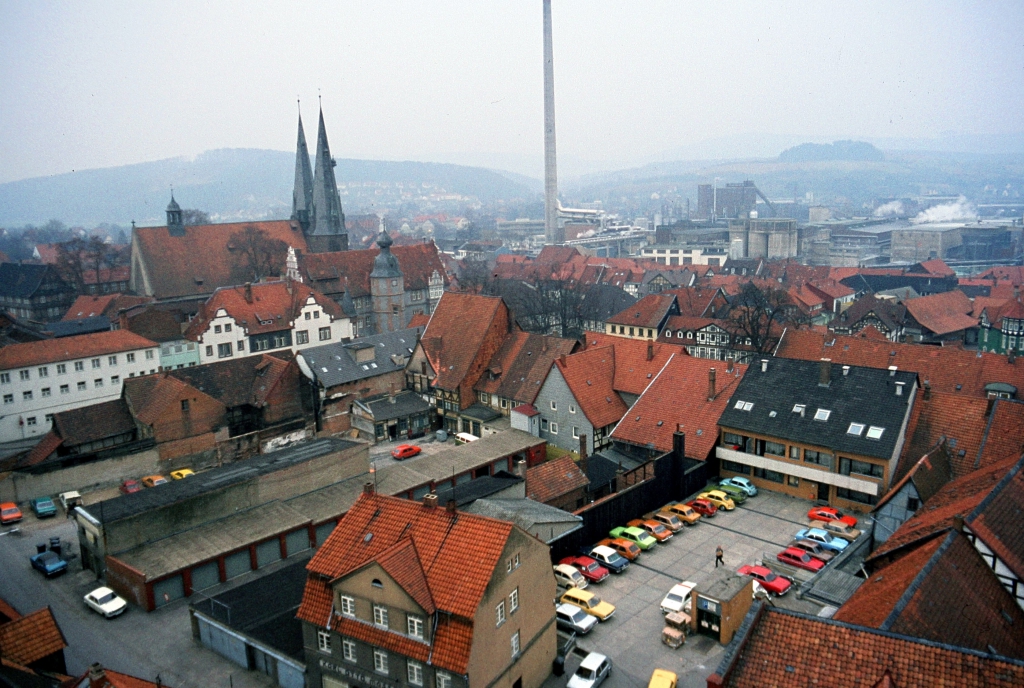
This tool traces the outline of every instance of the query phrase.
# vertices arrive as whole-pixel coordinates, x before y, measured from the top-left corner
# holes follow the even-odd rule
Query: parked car
[[[566,630],[571,631],[579,635],[584,635],[588,633],[597,625],[598,621],[596,617],[589,614],[577,606],[569,604],[561,604],[556,607],[556,621],[557,627]]]
[[[68,512],[75,507],[82,505],[83,503],[82,497],[78,491],[68,491],[59,494],[58,499],[63,509]]]
[[[814,507],[808,511],[808,518],[812,520],[825,522],[838,521],[843,523],[852,528],[855,528],[858,522],[856,518],[846,515],[832,507]]]
[[[593,559],[587,556],[571,556],[563,559],[558,563],[568,565],[577,569],[587,581],[597,583],[602,581],[609,576],[609,570]]]
[[[144,489],[142,484],[138,480],[132,479],[126,479],[120,484],[119,491],[124,494],[130,494],[142,491]]]
[[[36,554],[30,557],[30,561],[33,568],[39,571],[48,577],[54,576],[67,571],[68,565],[67,561],[55,552],[48,550]]]
[[[805,551],[793,548],[788,548],[777,554],[778,561],[794,567],[803,569],[814,572],[820,571],[825,565],[821,560],[813,557]]]
[[[645,516],[644,518],[659,523],[674,533],[679,532],[684,526],[683,521],[674,513],[667,511],[659,511]],[[695,514],[698,518],[700,516]]]
[[[576,568],[569,565],[559,564],[552,567],[558,589],[584,588],[588,587],[588,582]]]
[[[610,571],[617,574],[623,572],[629,565],[629,560],[621,555],[613,549],[605,545],[599,545],[590,549],[586,554],[603,565]]]
[[[631,561],[635,561],[639,556],[641,552],[640,548],[635,543],[619,538],[608,537],[598,542],[596,546],[605,546],[611,548],[623,557]]]
[[[612,617],[615,611],[615,607],[611,604],[602,600],[597,595],[592,592],[576,588],[572,588],[563,593],[560,599],[561,603],[574,605],[582,609],[588,613],[596,617],[601,621],[607,621]]]
[[[698,495],[698,499],[703,499],[715,505],[719,510],[724,509],[728,511],[735,509],[735,503],[728,495],[720,490],[712,490]]]
[[[846,524],[839,521],[830,521],[810,520],[808,524],[810,528],[817,528],[823,530],[832,535],[848,541],[854,541],[860,536],[862,531],[851,527]]]
[[[142,478],[142,483],[145,487],[150,488],[169,483],[169,480],[165,477],[161,475],[150,475]]]
[[[726,478],[720,481],[718,485],[729,485],[744,490],[749,497],[755,497],[758,493],[757,487],[748,479],[743,477],[734,476]]]
[[[662,600],[660,607],[663,614],[667,614],[681,611],[689,613],[692,608],[692,593],[696,586],[695,582],[685,581],[684,582],[674,585]]]
[[[57,511],[56,505],[50,497],[40,497],[31,501],[31,506],[37,518],[43,518],[56,516]]]
[[[21,521],[23,518],[23,514],[15,502],[5,502],[0,504],[0,524],[5,525],[12,524]]]
[[[786,594],[792,586],[792,581],[788,578],[775,573],[765,566],[748,565],[744,565],[736,572],[740,575],[744,575],[754,578],[766,591],[777,596],[782,596]]]
[[[172,479],[177,480],[184,479],[195,475],[193,470],[186,468],[169,472]]]
[[[583,660],[577,670],[567,683],[567,688],[595,688],[600,685],[611,672],[612,667],[611,660],[599,653],[590,652]]]
[[[655,669],[649,682],[648,688],[677,688],[678,680],[677,674],[667,670],[661,669]]]
[[[418,455],[421,451],[421,447],[407,444],[403,444],[396,447],[390,454],[397,460],[403,460]]]
[[[639,546],[641,550],[648,550],[654,547],[658,543],[655,539],[645,531],[639,528],[630,526],[626,527],[618,527],[609,532],[610,537],[624,539],[633,542]]]
[[[808,540],[794,540],[787,547],[798,549],[804,551],[825,563],[827,563],[835,557],[835,553],[824,549],[819,543]]]
[[[672,538],[673,534],[671,530],[662,524],[652,520],[639,519],[635,519],[628,522],[626,526],[639,528],[645,531],[660,543]]]
[[[685,525],[690,526],[697,524],[702,516],[701,512],[689,503],[674,503],[664,508],[681,520]],[[715,509],[708,503],[709,510],[713,513]]]
[[[845,550],[849,544],[845,539],[838,537],[834,537],[824,530],[817,528],[807,528],[797,532],[794,539],[801,540],[809,540],[818,543],[827,550],[839,553]]]
[[[718,490],[725,493],[727,495],[737,504],[741,504],[745,502],[748,497],[747,492],[743,489],[724,482],[722,483],[709,485],[708,489]]]
[[[686,505],[703,517],[710,518],[714,517],[717,513],[718,507],[706,499],[701,499],[699,498],[686,502]]]
[[[127,609],[127,605],[126,601],[117,595],[114,591],[107,587],[100,587],[84,596],[84,600],[87,606],[96,612],[107,618],[112,618],[121,614]]]

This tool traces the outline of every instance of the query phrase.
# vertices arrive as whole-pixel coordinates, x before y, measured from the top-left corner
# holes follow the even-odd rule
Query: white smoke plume
[[[944,204],[931,207],[921,212],[910,221],[914,224],[969,221],[977,219],[977,209],[962,196],[954,203]]]
[[[873,215],[878,218],[886,217],[901,216],[905,215],[905,209],[901,201],[892,201],[882,205],[875,209]]]

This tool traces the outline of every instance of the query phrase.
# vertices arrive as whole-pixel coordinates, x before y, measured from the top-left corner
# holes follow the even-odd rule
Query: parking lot
[[[699,589],[714,574],[716,546],[723,546],[725,564],[734,571],[743,565],[763,561],[778,573],[795,573],[777,565],[774,557],[807,522],[806,514],[812,503],[772,492],[762,491],[731,512],[722,511],[712,519],[703,519],[693,527],[685,528],[671,539],[642,554],[623,574],[610,576],[602,582],[587,588],[617,607],[614,617],[577,640],[578,650],[567,662],[565,677],[549,677],[544,688],[563,687],[587,651],[601,652],[612,660],[614,670],[604,685],[609,687],[646,686],[654,667],[668,669],[679,674],[679,685],[694,688],[706,686],[706,678],[717,666],[724,648],[711,638],[699,635],[688,636],[684,645],[674,650],[661,643],[661,631],[665,627],[659,603],[673,584],[683,581],[694,581]],[[792,589],[787,595],[772,601],[778,607],[816,615],[823,607],[811,601],[798,599]],[[802,572],[794,577],[798,582],[811,576]]]

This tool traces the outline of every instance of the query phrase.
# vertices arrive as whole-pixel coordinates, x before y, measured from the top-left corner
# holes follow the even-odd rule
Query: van
[[[69,491],[58,494],[58,499],[65,510],[65,512],[69,512],[73,508],[77,506],[81,506],[83,503],[82,497],[78,491]]]
[[[556,582],[559,589],[569,589],[574,588],[583,589],[588,586],[588,582],[576,568],[565,564],[558,564],[553,567]]]
[[[455,434],[455,444],[465,444],[476,441],[481,438],[476,436],[469,433],[462,432]]]

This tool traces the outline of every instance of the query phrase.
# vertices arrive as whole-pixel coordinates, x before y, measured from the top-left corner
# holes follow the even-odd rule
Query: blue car
[[[749,480],[745,478],[736,476],[738,477],[731,477],[721,480],[719,484],[725,486],[729,486],[743,490],[749,497],[755,497],[758,493],[756,486]]]
[[[822,529],[815,528],[801,529],[795,536],[795,540],[808,540],[820,544],[822,548],[837,553],[843,552],[849,544],[847,540],[838,537],[834,537]]]
[[[55,504],[51,498],[47,497],[41,497],[31,501],[32,508],[37,518],[41,518],[55,516],[57,512]]]
[[[68,562],[63,559],[53,551],[46,551],[33,555],[30,559],[32,567],[48,577],[54,576],[67,571],[68,567]]]

